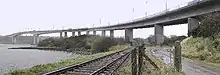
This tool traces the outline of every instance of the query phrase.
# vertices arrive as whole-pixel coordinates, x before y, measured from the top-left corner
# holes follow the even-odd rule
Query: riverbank
[[[11,47],[29,47],[34,45],[28,45],[12,44],[0,44],[0,60],[1,58],[0,65],[0,75],[4,75],[2,74],[9,72],[10,70],[21,69],[33,67],[34,65],[50,63],[56,62],[60,60],[62,60],[74,58],[82,56],[81,54],[71,53],[73,52],[57,51],[42,50],[26,49],[16,49],[18,50],[10,49],[7,48]]]
[[[52,51],[58,51],[71,52],[73,53],[87,55],[88,55],[93,53],[89,52],[90,50],[81,49],[77,48],[73,49],[65,49],[58,47],[14,47],[10,48],[7,49],[19,49],[32,50],[39,50]]]
[[[37,75],[45,73],[51,71],[55,70],[59,68],[62,68],[63,67],[72,65],[80,63],[94,59],[110,54],[121,50],[125,50],[123,49],[130,47],[127,45],[116,45],[118,46],[114,46],[108,49],[108,52],[94,54],[90,55],[86,55],[78,58],[69,59],[65,60],[61,60],[57,62],[53,63],[44,64],[33,66],[32,68],[22,69],[11,71],[5,74],[8,75]]]
[[[46,50],[56,50],[60,51],[64,49],[56,47],[55,47],[14,47],[10,48],[7,49],[33,49]]]

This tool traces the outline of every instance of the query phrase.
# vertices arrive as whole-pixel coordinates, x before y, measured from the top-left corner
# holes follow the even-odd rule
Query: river
[[[38,50],[18,49],[7,49],[10,47],[27,47],[32,45],[18,45],[4,44],[0,44],[0,75],[2,75],[7,72],[11,70],[17,69],[28,68],[29,68],[35,65],[40,64],[50,63],[65,59],[75,58],[79,56],[81,56],[80,55],[72,53],[65,52],[59,51],[48,51]]]

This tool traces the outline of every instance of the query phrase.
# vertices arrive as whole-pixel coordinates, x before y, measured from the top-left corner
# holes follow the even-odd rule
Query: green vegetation
[[[125,44],[125,42],[123,38],[114,38],[98,36],[90,35],[80,35],[82,36],[78,36],[66,38],[61,39],[59,38],[49,38],[39,42],[38,46],[43,47],[56,47],[64,49],[70,49],[70,51],[85,51],[93,53],[104,52],[110,47],[113,46],[118,45]]]
[[[182,54],[183,56],[188,58],[195,59],[209,63],[218,64],[219,64],[219,67],[220,66],[219,62],[220,63],[220,36],[216,36],[218,35],[214,36],[214,38],[216,38],[217,39],[212,39],[213,37],[205,37],[207,38],[201,37],[195,37],[197,38],[190,37],[186,39],[181,42],[183,54]]]
[[[87,61],[94,59],[110,54],[118,51],[123,50],[129,47],[128,45],[118,45],[116,46],[111,47],[107,50],[109,51],[104,53],[99,53],[90,55],[86,55],[78,58],[63,60],[53,63],[43,64],[34,66],[31,68],[23,69],[15,70],[5,74],[6,75],[36,75],[43,74],[43,73],[51,71],[61,67],[72,65]]]
[[[188,34],[194,37],[213,37],[213,39],[216,39],[212,36],[215,36],[219,34],[220,30],[220,25],[219,27],[220,23],[220,12],[214,12],[216,13],[212,13],[208,14],[198,17],[198,19],[200,22],[199,26],[197,28],[190,32]]]
[[[204,62],[202,63],[207,63],[213,65],[218,66],[220,67],[220,33],[220,16],[219,12],[215,12],[217,13],[213,13],[201,16],[200,18],[199,16],[200,24],[196,29],[189,33],[192,36],[188,38],[183,40],[181,43],[183,52],[183,56],[191,59],[195,59]]]
[[[163,60],[157,59],[159,58],[153,56],[149,50],[151,50],[151,48],[148,48],[146,51],[147,54],[150,59],[154,62],[155,62],[155,63],[159,68],[159,70],[155,69],[154,66],[151,65],[147,60],[147,63],[145,59],[143,65],[143,73],[141,74],[145,75],[147,74],[148,75],[186,75],[182,72],[176,72],[171,66],[166,64],[161,61]],[[121,75],[131,75],[131,61],[129,61],[125,67],[120,68],[119,73]]]

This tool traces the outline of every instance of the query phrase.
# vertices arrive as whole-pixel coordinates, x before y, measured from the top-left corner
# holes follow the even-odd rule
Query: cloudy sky
[[[104,26],[109,24],[107,23],[114,24],[124,22],[140,17],[146,16],[146,12],[148,16],[149,15],[155,13],[156,13],[165,9],[166,1],[166,0],[0,0],[0,35],[6,35],[17,32],[31,30],[43,30],[60,29],[77,28],[99,26]],[[172,35],[186,35],[187,33],[187,26],[188,25],[184,24],[183,25],[179,25],[163,27],[165,28],[164,34],[167,36]],[[140,29],[134,30],[134,37],[144,37],[144,38],[154,33],[154,29],[152,28],[143,28],[145,29]],[[192,0],[167,0],[167,5],[168,8],[172,8],[178,5],[191,1]],[[124,31],[120,30],[119,31],[115,31],[115,36],[124,36]],[[50,34],[53,35],[59,35],[57,34]],[[106,35],[109,35],[108,31]],[[100,25],[100,21],[101,19],[101,23]],[[72,33],[67,33],[70,34]]]

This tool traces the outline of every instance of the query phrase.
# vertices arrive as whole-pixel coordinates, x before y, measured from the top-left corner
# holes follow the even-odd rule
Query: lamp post
[[[167,5],[167,0],[165,0],[165,10],[167,11],[168,10]]]
[[[100,26],[102,23],[102,18],[100,18]]]
[[[146,1],[145,3],[147,6],[148,2],[148,1]],[[145,16],[147,16],[147,10],[145,13]]]

